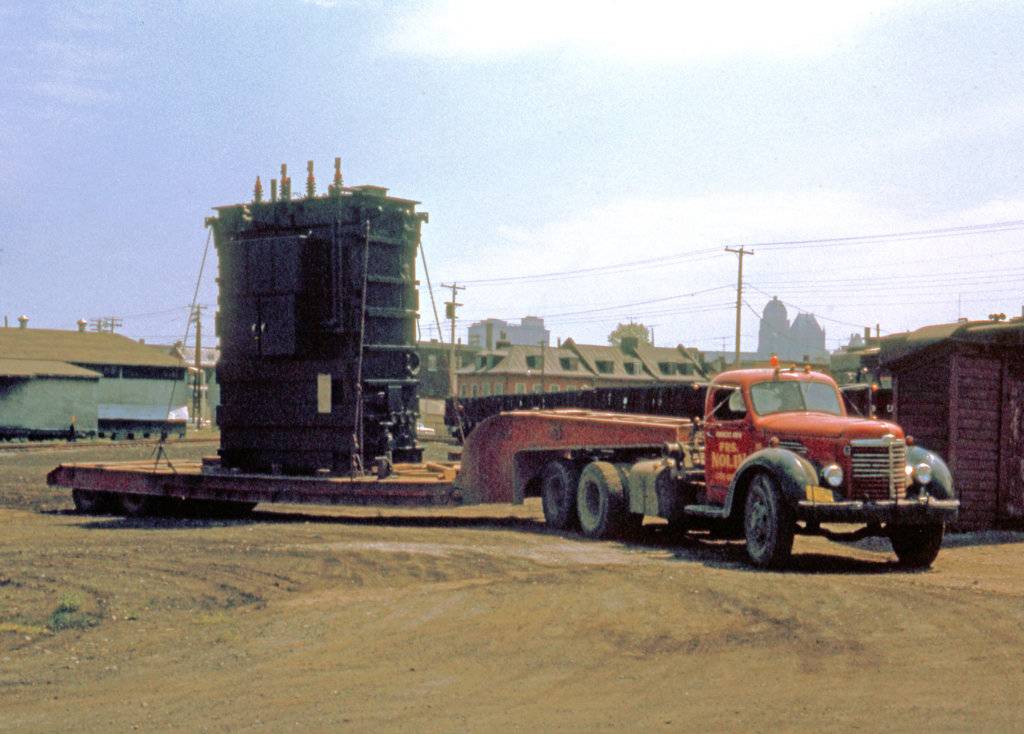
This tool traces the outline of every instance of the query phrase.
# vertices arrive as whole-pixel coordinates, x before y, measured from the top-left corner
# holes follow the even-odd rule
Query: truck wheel
[[[944,533],[944,525],[940,523],[917,526],[897,526],[890,529],[890,542],[901,566],[911,568],[927,568],[931,566],[939,553]]]
[[[630,524],[627,499],[622,474],[613,464],[601,461],[595,461],[586,465],[581,473],[577,488],[577,513],[581,530],[588,538],[602,539],[622,535],[628,528]]]
[[[563,459],[550,461],[543,469],[541,476],[542,505],[546,525],[559,530],[574,529],[578,524],[576,505],[576,495],[580,472],[573,463]]]
[[[794,538],[795,524],[792,512],[782,496],[776,481],[768,474],[760,473],[753,477],[749,485],[745,506],[744,519],[744,527],[747,553],[752,563],[759,567],[772,568],[784,565],[790,557]]]
[[[72,497],[76,511],[80,514],[91,515],[104,514],[112,504],[110,496],[104,492],[76,489],[72,489]]]

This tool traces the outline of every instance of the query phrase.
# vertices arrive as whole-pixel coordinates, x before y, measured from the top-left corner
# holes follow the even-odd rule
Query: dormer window
[[[602,374],[609,374],[613,373],[614,369],[614,363],[611,361],[601,360],[597,360],[595,364],[597,371]]]
[[[627,374],[633,375],[637,373],[636,366],[637,368],[636,362],[624,362],[624,368]]]

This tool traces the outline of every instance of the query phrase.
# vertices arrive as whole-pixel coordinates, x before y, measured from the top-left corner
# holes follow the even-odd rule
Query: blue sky
[[[257,173],[267,182],[286,161],[297,181],[312,158],[324,189],[334,156],[341,155],[347,184],[382,184],[431,213],[423,242],[433,283],[465,281],[463,325],[484,317],[546,316],[554,335],[599,344],[617,322],[634,319],[653,325],[658,344],[731,348],[737,259],[720,249],[732,245],[894,233],[1024,220],[1024,4],[1007,2],[720,3],[600,2],[379,2],[375,0],[145,3],[0,1],[0,161],[0,315],[28,314],[34,327],[72,328],[78,317],[122,316],[125,334],[157,342],[180,339],[205,240],[203,220],[213,206],[248,199]],[[744,348],[755,348],[756,316],[771,295],[819,316],[833,348],[865,324],[892,332],[958,317],[1020,312],[1024,298],[1023,228],[964,235],[790,247],[757,247],[745,266]],[[640,260],[656,262],[575,275],[503,281],[494,279],[606,267]],[[216,303],[212,268],[204,276],[200,301]],[[423,334],[434,330],[424,282]]]

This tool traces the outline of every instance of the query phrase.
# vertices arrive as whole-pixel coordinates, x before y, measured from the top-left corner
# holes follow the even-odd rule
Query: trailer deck
[[[341,476],[335,475],[301,476],[251,474],[222,470],[216,457],[198,462],[161,462],[145,461],[77,464],[61,464],[48,474],[47,481],[50,486],[114,495],[140,495],[180,499],[246,503],[272,502],[279,503],[318,504],[443,506],[461,504],[461,493],[453,486],[459,465],[445,463],[397,464],[389,475],[383,478],[372,475]]]

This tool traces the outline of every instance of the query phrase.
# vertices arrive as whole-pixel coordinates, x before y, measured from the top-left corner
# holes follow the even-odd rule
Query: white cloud
[[[574,48],[600,56],[639,61],[685,61],[690,59],[752,54],[797,55],[824,53],[895,5],[894,0],[862,0],[858,2],[830,2],[823,0],[735,0],[731,2],[636,0],[628,4],[611,0],[522,0],[494,2],[475,0],[436,0],[400,16],[389,40],[391,49],[427,56],[483,58],[510,56],[541,50]]]

